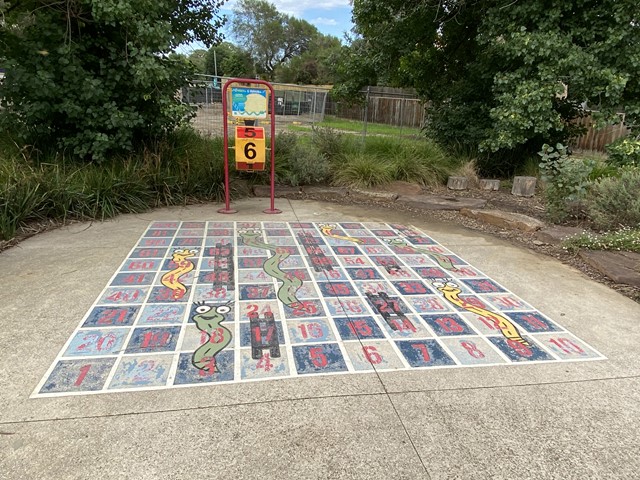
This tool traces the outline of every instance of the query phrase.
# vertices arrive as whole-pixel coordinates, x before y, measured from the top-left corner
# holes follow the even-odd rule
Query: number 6
[[[244,149],[244,154],[246,158],[250,160],[254,159],[257,155],[257,151],[255,149],[255,143],[251,142],[246,143]]]

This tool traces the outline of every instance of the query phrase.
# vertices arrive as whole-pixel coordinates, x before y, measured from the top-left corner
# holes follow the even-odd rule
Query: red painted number
[[[425,362],[429,362],[430,360],[430,355],[427,346],[424,344],[412,344],[412,347],[420,353],[422,357]]]
[[[301,324],[297,327],[300,329],[303,339],[312,338],[321,338],[323,335],[323,333],[321,325],[317,323],[310,323],[308,324]]]
[[[533,355],[533,351],[528,347],[519,342],[509,339],[508,338],[507,343],[514,351],[520,355],[528,358],[532,356]]]
[[[80,372],[74,384],[74,386],[80,386],[82,383],[87,374],[91,367],[91,365],[85,365],[80,368]]]
[[[214,344],[221,343],[224,341],[224,328],[220,327],[212,331],[209,342]]]
[[[129,275],[124,279],[124,283],[129,284],[140,284],[144,282],[145,276],[143,275]]]
[[[461,346],[467,351],[469,355],[477,359],[486,357],[485,356],[485,355],[482,351],[478,349],[477,345],[473,342],[467,341],[463,341],[462,343],[461,341]]]
[[[315,348],[311,348],[309,352],[310,352],[310,357],[312,364],[318,368],[324,368],[327,364],[327,359],[321,347],[317,347]]]
[[[547,330],[549,329],[548,325],[539,319],[532,315],[523,315],[521,318],[522,320],[527,322],[531,329],[532,328],[536,330]]]
[[[372,365],[376,365],[381,363],[383,359],[381,355],[377,352],[377,350],[375,346],[364,346],[363,349],[364,354],[367,359]]]
[[[346,284],[342,283],[336,283],[334,284],[329,284],[328,288],[333,294],[338,295],[348,295],[350,294],[350,290],[348,286]]]
[[[307,315],[305,314],[314,315],[317,311],[317,307],[313,303],[309,302],[301,302],[295,306],[293,310],[293,314],[297,316]]]
[[[360,336],[371,336],[373,332],[370,326],[363,320],[358,320],[354,321],[349,321],[348,326],[351,331],[353,335]]]
[[[569,354],[577,353],[580,354],[584,353],[583,349],[570,340],[566,338],[553,338],[548,341],[555,345],[563,351],[564,353]]]
[[[264,343],[269,343],[273,337],[275,333],[275,327],[276,326],[272,325],[268,327],[267,332],[264,339]],[[262,334],[262,332],[259,326],[255,326],[253,329],[254,337],[258,343],[263,343]]]
[[[442,317],[435,320],[435,321],[445,332],[450,333],[460,333],[464,331],[464,328],[454,319],[450,317]]]
[[[396,330],[401,331],[407,331],[416,332],[416,328],[407,318],[403,318],[401,322],[397,319],[396,319],[391,320],[391,322],[396,328]]]
[[[110,310],[104,311],[100,317],[97,321],[97,324],[103,325],[108,323],[109,325],[117,323],[124,321],[127,314],[127,310],[123,309],[117,309],[115,310]]]

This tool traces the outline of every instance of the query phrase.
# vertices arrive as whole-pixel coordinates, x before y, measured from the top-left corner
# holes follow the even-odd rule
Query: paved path
[[[231,217],[217,215],[215,205],[156,210],[142,215],[126,215],[109,222],[74,225],[34,237],[0,255],[2,315],[0,325],[0,479],[172,478],[227,477],[252,478],[532,478],[639,478],[640,461],[640,305],[552,259],[515,247],[501,240],[449,225],[428,222],[402,213],[302,201],[278,201],[284,212],[278,221],[388,221],[415,225],[607,356],[605,361],[394,372],[365,375],[339,375],[193,388],[53,398],[28,399],[60,349],[151,220],[275,220],[261,213],[269,200],[252,199],[236,203],[240,213]]]

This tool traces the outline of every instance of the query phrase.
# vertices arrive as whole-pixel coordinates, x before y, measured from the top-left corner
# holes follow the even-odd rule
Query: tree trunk
[[[514,179],[512,190],[512,194],[518,196],[529,197],[534,196],[536,187],[537,177],[517,176]]]
[[[479,181],[479,185],[480,189],[485,190],[495,190],[495,191],[499,190],[500,186],[500,180],[488,179],[480,179]]]
[[[447,188],[453,190],[468,190],[468,180],[466,177],[456,176],[450,176],[448,179]]]

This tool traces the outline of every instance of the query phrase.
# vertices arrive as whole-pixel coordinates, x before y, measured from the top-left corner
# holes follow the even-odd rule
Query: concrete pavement
[[[228,217],[216,213],[219,204],[162,209],[139,215],[125,215],[109,222],[73,225],[34,237],[0,255],[2,314],[0,322],[0,479],[195,478],[221,475],[242,478],[521,478],[640,478],[640,306],[568,266],[495,238],[455,226],[428,221],[407,213],[306,201],[277,201],[284,213],[276,217],[263,214],[268,199],[249,199],[235,204],[240,213]],[[151,220],[215,220],[233,221],[383,221],[415,225],[607,356],[604,361],[391,372],[375,374],[327,376],[167,390],[28,399],[62,346]]]

